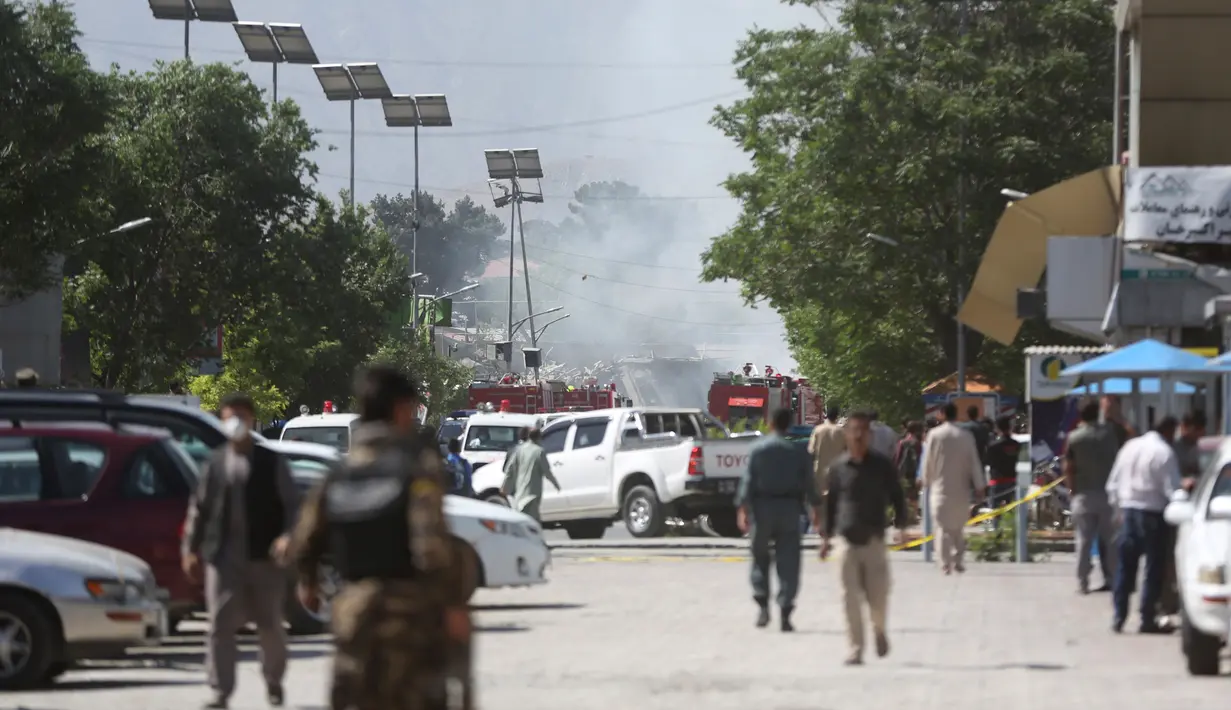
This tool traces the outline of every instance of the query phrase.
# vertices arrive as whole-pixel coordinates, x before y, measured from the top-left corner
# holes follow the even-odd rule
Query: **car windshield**
[[[505,452],[509,450],[516,444],[519,427],[503,425],[472,425],[466,432],[465,450],[473,452]]]
[[[296,427],[283,429],[282,440],[314,443],[330,446],[343,453],[347,452],[349,447],[349,427],[343,426],[322,426],[318,427]]]
[[[199,464],[205,459],[199,459],[190,453],[187,446],[173,439],[166,439],[166,447],[174,459],[181,474],[189,484],[190,489],[195,488],[200,475]],[[209,450],[205,448],[205,456],[208,457]]]
[[[465,421],[454,420],[450,420],[442,423],[438,432],[438,440],[441,442],[448,442],[455,438],[460,437],[465,427]]]

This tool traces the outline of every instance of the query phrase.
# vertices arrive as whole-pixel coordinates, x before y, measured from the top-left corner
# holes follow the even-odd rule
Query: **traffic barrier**
[[[1063,482],[1063,478],[1059,478],[1024,497],[997,509],[974,517],[967,521],[966,528],[1000,516],[1044,495]],[[927,535],[908,542],[890,547],[890,551],[898,551],[910,549],[921,546],[930,541],[934,540],[935,535]]]

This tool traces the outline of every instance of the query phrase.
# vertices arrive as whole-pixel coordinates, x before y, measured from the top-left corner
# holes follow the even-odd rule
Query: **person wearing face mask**
[[[226,708],[236,683],[237,633],[249,621],[256,623],[269,705],[276,707],[284,705],[282,681],[287,665],[287,638],[282,623],[287,574],[282,568],[298,509],[298,495],[288,466],[281,456],[253,440],[252,429],[255,419],[255,404],[247,394],[233,393],[223,399],[218,410],[229,441],[215,450],[202,470],[197,490],[191,498],[184,527],[182,558],[183,572],[193,581],[201,579],[203,566],[207,609],[209,618],[206,665],[213,698],[204,708]]]

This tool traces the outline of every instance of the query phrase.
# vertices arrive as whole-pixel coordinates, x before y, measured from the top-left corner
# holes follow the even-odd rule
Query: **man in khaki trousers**
[[[819,495],[824,496],[829,488],[826,479],[829,467],[845,450],[846,444],[842,427],[838,423],[841,412],[838,406],[828,405],[826,409],[824,422],[814,428],[808,443],[808,452],[812,455],[816,489]],[[821,511],[823,515],[823,505]]]
[[[907,507],[901,482],[891,461],[883,455],[869,449],[871,417],[863,412],[848,415],[844,428],[846,451],[829,468],[820,554],[823,561],[832,551],[831,539],[837,534],[844,538],[836,555],[845,611],[849,648],[845,663],[849,665],[862,665],[865,642],[863,604],[867,604],[875,637],[877,656],[884,657],[890,652],[887,631],[887,606],[891,582],[885,541],[886,511],[891,505],[894,510],[894,524],[900,531],[907,524]]]
[[[945,422],[929,432],[925,441],[921,480],[925,495],[929,495],[932,514],[934,518],[937,543],[941,553],[942,568],[945,574],[964,572],[965,526],[968,519],[972,500],[981,501],[985,499],[987,480],[974,436],[971,432],[957,425],[957,406],[949,402],[943,409]]]

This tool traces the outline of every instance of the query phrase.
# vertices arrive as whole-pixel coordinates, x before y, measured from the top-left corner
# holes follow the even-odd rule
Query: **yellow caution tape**
[[[966,522],[965,527],[973,526],[1004,514],[1049,492],[1064,481],[1062,477],[1057,479],[1024,497],[999,508],[976,516]],[[890,547],[890,551],[899,551],[918,547],[934,539],[935,535],[927,535],[914,540]]]

